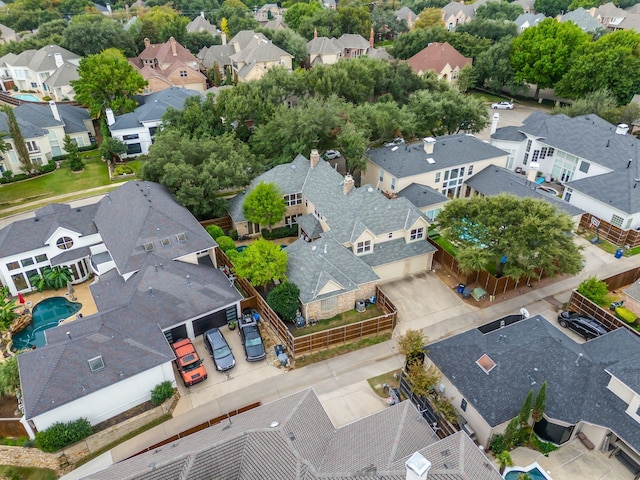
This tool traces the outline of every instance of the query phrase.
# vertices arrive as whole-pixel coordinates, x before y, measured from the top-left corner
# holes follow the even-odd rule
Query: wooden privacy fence
[[[261,320],[268,325],[277,337],[282,345],[288,350],[288,354],[294,359],[299,356],[311,354],[316,351],[332,348],[354,342],[370,336],[378,335],[393,330],[397,323],[397,308],[380,288],[376,287],[376,302],[384,311],[383,315],[356,323],[321,331],[298,337],[293,336],[286,325],[250,283],[245,279],[238,277],[235,281],[248,297],[241,303],[249,305],[255,305],[261,315]],[[224,265],[233,271],[233,265],[224,252],[216,248],[216,257],[218,265]]]
[[[226,217],[222,217],[214,219],[206,220],[199,223],[205,228],[210,225],[216,225],[226,232],[230,231],[232,226],[231,217],[227,216]]]
[[[28,436],[23,424],[18,419],[12,418],[0,418],[0,437],[13,438],[25,437]]]
[[[446,269],[451,273],[457,277],[460,282],[466,285],[478,284],[481,287],[490,295],[494,296],[506,293],[507,291],[514,290],[523,285],[530,285],[544,278],[545,276],[543,271],[539,271],[537,275],[516,280],[508,276],[498,277],[486,271],[479,271],[468,273],[464,273],[460,270],[458,262],[456,258],[433,241],[432,243],[437,249],[434,255],[434,260],[442,267]]]
[[[598,236],[608,241],[617,246],[621,247],[628,246],[632,248],[640,245],[640,232],[636,230],[624,230],[589,213],[582,214],[579,224],[579,227],[593,232],[598,234]]]

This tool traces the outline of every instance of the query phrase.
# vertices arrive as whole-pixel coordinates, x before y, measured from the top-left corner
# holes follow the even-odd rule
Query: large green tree
[[[582,270],[582,258],[579,247],[574,243],[572,234],[573,221],[567,214],[559,212],[556,206],[543,200],[528,198],[521,198],[506,194],[493,196],[455,199],[449,202],[439,216],[438,220],[443,228],[443,235],[458,246],[457,259],[462,270],[466,272],[484,270],[493,263],[498,275],[505,275],[517,279],[534,275],[541,268],[547,275],[576,274]]]
[[[478,84],[487,88],[497,93],[502,91],[505,86],[513,86],[515,82],[515,75],[510,60],[513,37],[502,38],[475,59],[473,67],[477,77]]]
[[[25,172],[30,173],[36,169],[36,166],[31,159],[23,136],[19,125],[11,106],[7,105],[1,105],[0,109],[6,116],[10,136],[13,140],[18,158],[21,165],[21,169]]]
[[[478,7],[476,11],[476,18],[484,19],[488,19],[500,21],[508,20],[512,22],[520,15],[524,12],[523,7],[515,3],[510,3],[505,0],[499,1],[490,1]]]
[[[537,85],[535,96],[537,99],[540,89],[551,88],[558,82],[569,69],[577,52],[590,41],[590,36],[572,22],[565,22],[561,23],[551,17],[543,21],[536,26],[528,28],[513,41],[510,61],[515,73],[516,82],[523,81]]]
[[[260,237],[254,242],[240,255],[235,258],[235,267],[234,271],[237,276],[247,279],[254,287],[261,287],[272,283],[275,281],[286,281],[287,259],[286,250],[281,249],[277,244],[268,241]]]
[[[116,49],[107,49],[101,53],[82,58],[78,67],[79,79],[70,82],[76,93],[75,99],[87,107],[94,118],[104,114],[106,108],[111,108],[116,115],[133,111],[136,107],[137,103],[133,96],[141,91],[147,85],[147,81],[133,68],[121,52]]]
[[[282,220],[286,211],[286,205],[282,194],[275,183],[261,182],[255,186],[251,192],[246,195],[243,206],[243,212],[248,221],[256,224],[265,225],[271,227]]]
[[[74,17],[72,21],[63,33],[62,46],[75,53],[84,57],[90,55],[97,54],[108,48],[116,48],[123,51],[126,56],[133,56],[136,52],[136,46],[131,36],[126,32],[121,24],[102,15],[79,15]]]
[[[292,322],[294,321],[300,304],[299,301],[300,290],[294,283],[284,282],[276,286],[267,296],[267,302],[272,309],[285,321]]]
[[[534,4],[534,8],[537,13],[541,13],[549,17],[555,17],[558,15],[568,12],[569,6],[572,2],[572,0],[535,0]]]

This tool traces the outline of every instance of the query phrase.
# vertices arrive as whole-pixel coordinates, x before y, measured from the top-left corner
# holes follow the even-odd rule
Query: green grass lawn
[[[56,473],[52,470],[44,468],[10,466],[0,465],[0,478],[30,480],[53,480],[57,479]]]
[[[362,321],[371,318],[384,315],[383,309],[376,305],[370,305],[366,307],[365,312],[360,313],[353,309],[342,313],[332,318],[318,321],[315,325],[311,325],[304,328],[296,329],[291,333],[296,337],[307,335],[313,333]]]
[[[85,161],[84,171],[79,173],[73,173],[70,169],[63,166],[55,171],[29,180],[3,185],[0,189],[0,209],[18,205],[24,203],[42,200],[46,203],[46,199],[52,196],[62,195],[96,187],[107,186],[112,183],[109,178],[107,164],[99,159],[92,158]],[[96,152],[88,152],[94,154]]]

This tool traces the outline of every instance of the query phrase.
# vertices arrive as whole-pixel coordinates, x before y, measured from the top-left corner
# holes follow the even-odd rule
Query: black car
[[[266,354],[264,344],[259,331],[257,322],[250,313],[242,316],[239,322],[239,332],[242,339],[245,352],[246,360],[251,362],[266,359]]]
[[[204,334],[205,344],[214,362],[215,366],[218,371],[225,371],[235,367],[235,359],[231,350],[226,340],[218,328],[213,328],[208,330]]]
[[[608,333],[610,330],[597,320],[585,314],[571,311],[562,311],[558,317],[558,322],[562,327],[571,329],[586,339],[589,340]]]

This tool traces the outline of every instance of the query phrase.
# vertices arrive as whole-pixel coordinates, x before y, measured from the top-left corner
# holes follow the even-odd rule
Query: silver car
[[[205,344],[212,358],[216,368],[219,371],[225,371],[235,367],[235,359],[231,350],[226,340],[218,328],[213,328],[208,330],[204,334]]]
[[[504,101],[502,102],[493,103],[491,106],[492,109],[505,109],[512,110],[514,107],[514,103]]]

